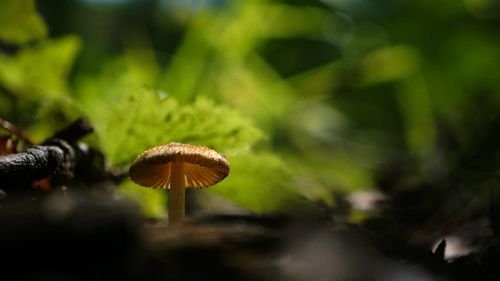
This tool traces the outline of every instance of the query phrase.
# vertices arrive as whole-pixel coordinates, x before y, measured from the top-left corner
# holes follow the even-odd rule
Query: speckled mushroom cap
[[[229,173],[230,168],[227,160],[220,154],[213,150],[206,147],[172,142],[172,143],[151,148],[143,153],[134,161],[129,170],[129,175],[132,180],[138,184],[146,187],[170,189],[171,178],[173,163],[176,161],[182,161],[184,165],[184,169],[185,187],[198,188],[211,186],[224,179]]]

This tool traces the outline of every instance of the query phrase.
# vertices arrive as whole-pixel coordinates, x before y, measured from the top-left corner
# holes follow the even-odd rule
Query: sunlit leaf
[[[166,210],[167,204],[167,195],[165,191],[156,189],[146,188],[138,185],[127,179],[117,190],[118,194],[124,195],[129,198],[138,203],[141,207],[144,215],[148,217],[155,218],[164,218],[167,214]]]
[[[109,111],[109,105],[117,103],[123,95],[126,89],[143,87],[154,88],[159,70],[154,55],[150,49],[129,49],[123,54],[108,60],[104,62],[100,72],[82,75],[77,78],[76,94],[79,105],[95,124],[100,124],[107,115]]]
[[[71,36],[60,39],[47,41],[34,46],[24,49],[14,56],[7,56],[0,53],[0,83],[15,95],[21,97],[35,98],[38,97],[52,97],[61,96],[67,93],[68,87],[66,79],[80,45],[80,40],[76,37]]]
[[[298,210],[310,204],[298,190],[294,182],[294,170],[282,160],[273,154],[263,153],[243,153],[227,157],[231,165],[231,173],[225,180],[208,190],[229,199],[236,204],[246,209],[258,212],[262,212],[290,210]]]
[[[375,51],[367,55],[361,65],[364,77],[363,84],[380,83],[404,78],[416,72],[419,66],[419,59],[415,50],[408,46],[390,46],[392,47],[383,48]]]
[[[6,42],[17,44],[22,44],[34,40],[44,38],[47,33],[47,29],[42,19],[35,10],[34,0],[2,0],[0,3],[0,39]]]
[[[181,104],[174,98],[164,96],[164,93],[145,89],[130,90],[115,104],[110,105],[109,115],[103,120],[95,123],[97,131],[102,142],[102,148],[111,163],[118,165],[128,164],[139,154],[148,148],[173,141],[207,146],[222,152],[226,152],[245,148],[262,138],[263,134],[249,122],[235,111],[206,99],[198,99],[192,104]]]
[[[39,108],[36,114],[36,120],[43,120],[43,122],[36,122],[28,131],[29,135],[37,142],[43,141],[43,140],[52,135],[59,130],[70,124],[70,123],[83,116],[83,113],[78,108],[74,100],[67,96],[51,99],[50,98],[42,100]]]

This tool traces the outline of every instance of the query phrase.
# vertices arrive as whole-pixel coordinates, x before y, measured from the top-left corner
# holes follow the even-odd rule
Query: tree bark
[[[45,141],[40,145],[31,146],[21,153],[6,155],[0,157],[0,186],[4,187],[25,186],[36,180],[40,180],[48,177],[52,177],[52,182],[57,184],[65,182],[73,177],[75,167],[78,161],[79,151],[78,147],[75,143],[78,139],[92,132],[92,128],[85,119],[79,119],[67,127],[58,132],[52,137]]]

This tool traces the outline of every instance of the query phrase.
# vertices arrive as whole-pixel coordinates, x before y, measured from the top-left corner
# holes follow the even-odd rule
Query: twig
[[[60,139],[64,140],[69,143],[73,143],[84,136],[89,134],[93,132],[93,128],[88,120],[84,118],[80,118],[75,121],[71,124],[61,130],[57,132],[51,137],[43,143],[49,142],[53,139]]]
[[[0,126],[4,128],[17,136],[22,139],[27,143],[29,144],[33,144],[33,141],[20,129],[11,123],[1,118],[0,119]]]
[[[52,177],[52,182],[57,184],[65,182],[73,177],[75,167],[78,161],[78,147],[72,144],[77,140],[93,131],[86,119],[79,119],[67,127],[58,132],[42,144],[31,147],[20,153],[7,155],[0,157],[0,186],[4,187],[23,186],[30,185],[32,181],[43,179],[47,177]]]

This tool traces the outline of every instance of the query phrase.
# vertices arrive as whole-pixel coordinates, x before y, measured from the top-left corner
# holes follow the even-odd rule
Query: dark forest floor
[[[146,219],[140,215],[137,207],[127,200],[107,198],[77,201],[58,194],[41,198],[28,198],[2,202],[0,214],[0,224],[1,280],[298,280],[499,280],[498,258],[500,252],[494,238],[482,249],[452,261],[443,259],[446,247],[443,242],[433,254],[430,244],[413,242],[409,237],[404,237],[394,221],[378,218],[356,225],[342,222],[335,214],[335,210],[326,208],[321,213],[303,214],[234,215],[214,214],[188,219],[183,227],[169,227],[166,221]]]

